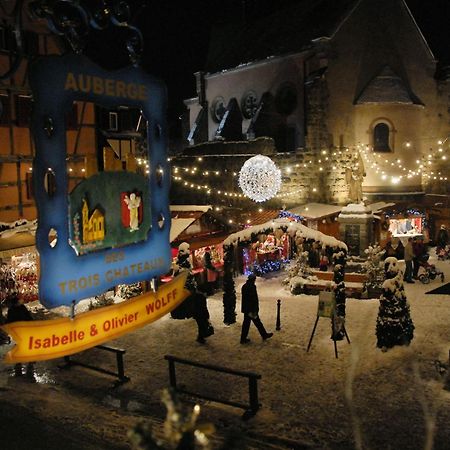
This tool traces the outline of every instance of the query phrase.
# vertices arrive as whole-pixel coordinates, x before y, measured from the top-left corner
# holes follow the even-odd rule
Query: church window
[[[389,132],[390,134],[389,126],[385,123],[378,123],[373,130],[373,135],[374,151],[383,152],[390,152],[391,150],[389,143]]]

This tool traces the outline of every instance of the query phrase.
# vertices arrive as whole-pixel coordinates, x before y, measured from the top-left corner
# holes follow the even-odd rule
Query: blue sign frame
[[[30,82],[33,94],[32,131],[36,148],[33,170],[34,193],[38,214],[38,227],[36,233],[36,244],[40,257],[39,295],[41,303],[47,307],[70,305],[74,302],[97,295],[119,284],[128,284],[150,279],[168,272],[171,264],[171,254],[169,238],[171,220],[169,206],[170,176],[166,150],[167,136],[165,115],[167,102],[166,88],[163,82],[149,75],[139,68],[130,67],[114,71],[104,70],[82,55],[70,55],[41,58],[31,65]],[[151,226],[146,240],[120,247],[101,250],[78,256],[70,243],[69,218],[69,203],[65,115],[71,108],[74,101],[87,101],[109,108],[125,105],[141,109],[147,121],[148,159],[150,166],[148,181],[149,198],[143,198],[142,202],[148,202],[151,213]],[[45,185],[48,172],[54,173],[55,191],[48,193]],[[50,245],[49,236],[54,229],[57,235],[56,245]]]

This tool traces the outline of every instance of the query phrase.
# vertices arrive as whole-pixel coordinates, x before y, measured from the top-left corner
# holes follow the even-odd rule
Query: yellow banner
[[[93,310],[77,315],[73,318],[65,318],[50,320],[13,322],[1,327],[14,339],[16,345],[5,357],[5,362],[25,362],[54,359],[79,352],[119,337],[157,320],[171,311],[189,296],[189,291],[184,289],[187,273],[183,273],[170,282],[160,287],[157,292],[149,292],[118,304]]]

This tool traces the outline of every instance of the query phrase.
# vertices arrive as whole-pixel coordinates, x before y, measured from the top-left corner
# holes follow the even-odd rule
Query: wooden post
[[[169,365],[169,374],[170,386],[176,390],[176,380],[175,365],[175,361],[171,360],[173,359],[168,359]]]

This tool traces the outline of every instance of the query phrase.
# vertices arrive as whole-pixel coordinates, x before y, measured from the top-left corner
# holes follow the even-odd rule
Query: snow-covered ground
[[[160,399],[161,390],[168,385],[167,354],[235,369],[257,372],[263,377],[259,382],[259,397],[262,407],[255,417],[247,421],[241,420],[242,410],[202,400],[199,422],[213,422],[217,429],[212,448],[218,448],[224,437],[232,435],[240,442],[226,447],[240,449],[304,448],[327,449],[450,449],[450,393],[448,389],[448,364],[450,345],[450,295],[424,295],[442,284],[438,279],[427,285],[419,283],[405,285],[415,327],[414,338],[410,346],[394,348],[384,353],[376,347],[375,326],[379,299],[348,299],[346,328],[352,343],[338,342],[339,359],[335,359],[329,319],[320,318],[310,352],[306,349],[316,317],[318,296],[293,296],[281,284],[283,273],[256,282],[260,298],[260,316],[267,329],[275,333],[272,339],[263,342],[252,324],[250,331],[251,344],[241,345],[239,341],[242,318],[238,294],[237,323],[228,327],[223,324],[222,292],[209,297],[208,304],[215,333],[204,346],[196,342],[196,325],[192,319],[181,321],[166,316],[157,322],[119,339],[112,344],[126,349],[125,370],[131,380],[120,387],[111,389],[112,379],[80,367],[64,371],[57,369],[62,360],[37,363],[37,384],[27,383],[11,376],[11,367],[0,362],[0,412],[4,418],[0,423],[1,449],[65,447],[71,449],[130,448],[126,432],[142,419],[159,427],[166,414]],[[176,380],[190,390],[234,400],[247,401],[247,386],[244,381],[232,377],[179,366]],[[113,357],[90,350],[80,357],[106,365]],[[281,330],[275,332],[277,299],[281,299]],[[450,261],[436,263],[445,272],[446,282],[450,281]],[[241,277],[236,280],[238,293],[245,278]],[[3,354],[9,346],[1,346]]]

